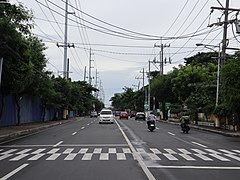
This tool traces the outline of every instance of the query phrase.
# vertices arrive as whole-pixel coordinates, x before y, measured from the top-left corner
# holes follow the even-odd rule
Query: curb
[[[53,127],[59,125],[67,123],[73,121],[74,119],[72,120],[62,120],[62,121],[51,124],[41,125],[38,127],[31,128],[27,129],[21,130],[7,134],[3,135],[0,136],[0,144],[2,144],[6,141],[12,140],[19,137],[35,133],[45,129]]]

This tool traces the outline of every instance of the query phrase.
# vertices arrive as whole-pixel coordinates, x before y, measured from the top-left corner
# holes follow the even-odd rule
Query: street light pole
[[[220,67],[221,59],[221,44],[220,42],[218,46],[214,45],[200,44],[196,44],[196,46],[202,46],[209,49],[214,51],[215,52],[217,51],[210,47],[217,47],[219,48],[218,52],[217,63],[218,61],[217,70],[217,83],[216,96],[215,107],[217,107],[219,102],[219,97],[220,81],[220,73],[221,65]]]

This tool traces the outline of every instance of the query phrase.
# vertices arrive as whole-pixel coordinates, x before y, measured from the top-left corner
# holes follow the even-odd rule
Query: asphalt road
[[[227,137],[209,132],[191,129],[189,134],[183,134],[180,130],[179,126],[165,123],[157,122],[157,128],[153,133],[147,130],[145,121],[135,121],[134,119],[124,120],[126,119],[118,120],[113,124],[99,124],[97,118],[89,118],[85,117],[73,122],[53,127],[35,134],[20,138],[0,145],[0,180],[7,179],[18,179],[22,180],[39,179],[44,180],[57,179],[112,180],[143,180],[147,179],[168,180],[201,180],[209,179],[213,180],[238,179],[240,176],[240,139],[236,137]]]

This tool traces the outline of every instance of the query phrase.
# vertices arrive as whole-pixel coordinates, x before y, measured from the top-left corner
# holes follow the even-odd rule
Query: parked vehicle
[[[144,112],[137,112],[135,116],[135,120],[140,120],[138,119],[145,120],[146,118],[146,117]]]
[[[131,111],[130,114],[130,118],[135,117],[136,116],[136,112],[135,111]]]
[[[114,121],[114,116],[112,110],[108,109],[102,109],[99,116],[99,124],[104,123],[112,123],[113,125]]]
[[[116,111],[114,115],[116,116],[114,117],[120,116],[120,111]]]
[[[128,119],[128,113],[126,112],[121,112],[119,118],[120,119],[124,119],[122,118],[127,119]]]
[[[90,116],[91,118],[96,117],[98,117],[98,115],[96,111],[92,111],[90,114]]]

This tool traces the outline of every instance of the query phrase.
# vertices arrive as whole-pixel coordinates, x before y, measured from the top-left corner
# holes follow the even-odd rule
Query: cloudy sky
[[[168,60],[164,66],[164,74],[172,70],[172,68],[184,63],[184,58],[192,56],[198,52],[211,50],[201,47],[196,47],[195,43],[217,45],[221,42],[222,36],[222,27],[216,26],[209,27],[207,26],[219,21],[223,21],[222,11],[218,10],[211,11],[211,7],[218,7],[225,6],[225,0],[68,0],[68,43],[74,44],[75,48],[68,48],[68,57],[70,60],[70,77],[75,81],[84,79],[84,70],[86,66],[88,77],[89,71],[90,47],[91,49],[92,68],[91,69],[92,85],[95,85],[97,80],[97,88],[101,89],[100,97],[103,98],[106,105],[110,104],[109,100],[114,94],[123,92],[124,85],[138,90],[136,85],[142,86],[142,70],[148,71],[148,61],[155,58],[159,62],[159,52],[160,48],[153,46],[162,44],[171,46],[164,48],[164,56],[167,60],[171,59],[171,65]],[[57,47],[56,43],[63,44],[64,40],[64,36],[65,6],[66,0],[10,0],[10,3],[23,3],[27,8],[33,12],[35,18],[34,21],[35,27],[33,31],[47,46],[46,55],[48,59],[47,69],[51,70],[57,75],[61,75],[63,68],[63,48]],[[236,32],[234,26],[229,25],[228,31],[229,47],[239,47],[240,37]],[[230,0],[230,7],[235,8],[240,8],[240,0]],[[159,70],[159,64],[151,64],[151,71]],[[236,19],[236,13],[230,13],[229,19]]]

